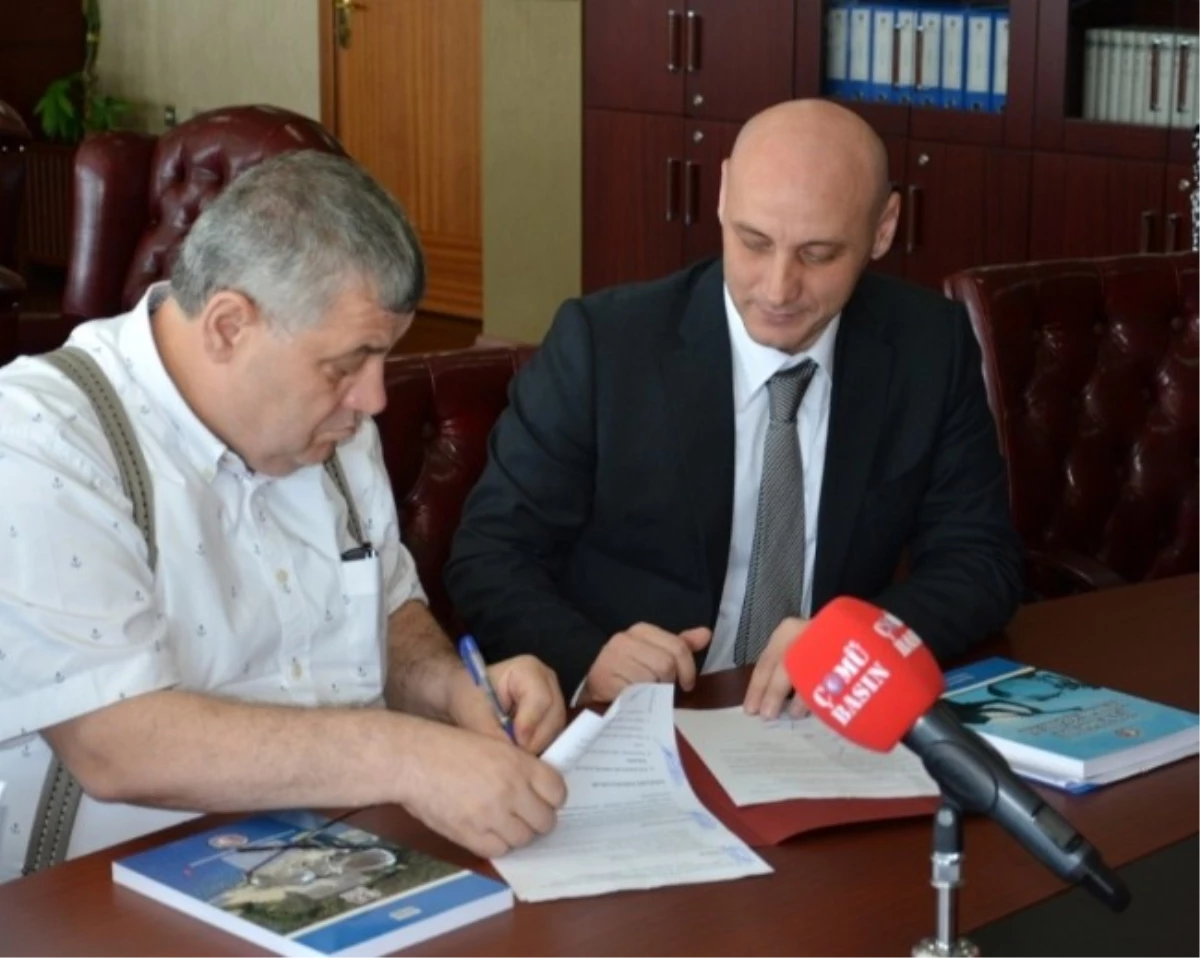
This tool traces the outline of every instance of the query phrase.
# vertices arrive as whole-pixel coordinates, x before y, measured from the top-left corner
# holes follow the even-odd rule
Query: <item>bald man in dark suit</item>
[[[492,434],[488,466],[467,503],[445,576],[450,595],[490,658],[532,652],[554,668],[567,695],[603,703],[634,681],[676,681],[689,688],[697,672],[755,663],[745,705],[749,712],[778,716],[791,689],[780,659],[816,612],[836,595],[871,600],[911,625],[943,660],[1007,623],[1021,594],[1021,557],[1007,507],[1005,475],[982,382],[980,353],[963,309],[933,292],[863,271],[891,248],[901,201],[889,188],[884,144],[857,115],[826,101],[794,101],[771,108],[746,123],[723,170],[719,210],[724,256],[655,282],[604,291],[563,304],[540,350],[511,386],[510,403]]]

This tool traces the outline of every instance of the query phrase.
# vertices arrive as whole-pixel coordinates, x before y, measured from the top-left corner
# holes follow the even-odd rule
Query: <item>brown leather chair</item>
[[[402,539],[413,555],[433,613],[452,634],[458,628],[443,583],[443,570],[466,498],[486,464],[488,437],[495,421],[508,402],[507,388],[514,373],[534,352],[533,346],[511,348],[477,349],[390,358],[386,364],[387,408],[377,418],[384,456],[399,513]]]
[[[1029,554],[1030,585],[1036,595],[1048,596],[1198,571],[1198,377],[1197,258],[1194,252],[1006,265],[969,269],[946,278],[945,293],[965,304],[982,348],[986,386],[1007,467],[1013,518]]]
[[[21,321],[21,350],[33,353],[57,347],[78,321],[114,315],[132,307],[150,284],[167,276],[177,247],[206,204],[241,172],[271,156],[297,148],[343,153],[337,141],[314,120],[276,107],[257,105],[222,108],[200,114],[157,137],[129,132],[100,133],[84,140],[75,157],[74,204],[71,249],[60,319]]]
[[[21,205],[25,174],[25,153],[30,134],[19,114],[7,103],[0,101],[0,365],[4,364],[17,354],[17,313],[20,297],[25,287],[21,277],[14,271],[17,265],[17,250]]]

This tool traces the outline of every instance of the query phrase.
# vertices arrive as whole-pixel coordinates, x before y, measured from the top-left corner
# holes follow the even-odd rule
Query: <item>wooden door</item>
[[[722,233],[717,213],[722,163],[730,154],[741,124],[688,120],[685,125],[685,142],[683,257],[685,263],[720,254],[722,249]]]
[[[686,82],[685,105],[689,115],[705,119],[744,120],[768,106],[791,98],[793,89],[794,0],[690,0],[685,18],[683,54]]]
[[[1090,257],[1145,252],[1161,249],[1162,207],[1164,164],[1160,163],[1054,153],[1036,153],[1033,162],[1029,258],[1036,260],[1069,257]]]
[[[1171,164],[1166,167],[1163,204],[1164,216],[1164,233],[1162,246],[1163,252],[1174,252],[1192,248],[1192,220],[1191,193],[1194,188],[1192,167],[1188,165]]]
[[[683,105],[685,0],[584,0],[584,105],[589,107],[679,114]]]
[[[481,135],[481,0],[385,0],[348,4],[322,0],[322,119],[352,156],[359,160],[404,206],[419,233],[427,256],[429,283],[422,310],[477,319],[482,315]],[[344,17],[343,7],[350,11],[347,43],[339,42],[338,17]]]
[[[586,292],[614,284],[659,278],[680,267],[682,260],[682,243],[685,163],[683,118],[587,108],[584,112],[583,243],[583,287]]]
[[[907,165],[907,197],[909,208],[902,240],[906,253],[905,276],[914,282],[939,290],[946,275],[967,267],[1024,261],[1029,199],[1029,160],[1028,153],[925,141],[910,141]]]

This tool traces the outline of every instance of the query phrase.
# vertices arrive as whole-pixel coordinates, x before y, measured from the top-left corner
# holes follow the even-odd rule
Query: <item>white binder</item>
[[[915,90],[915,102],[919,105],[929,107],[941,106],[942,25],[943,12],[935,10],[920,10],[917,27],[919,40],[920,56],[918,60]]]
[[[967,59],[964,108],[982,113],[988,111],[992,77],[992,43],[994,19],[991,12],[967,14],[966,22]]]

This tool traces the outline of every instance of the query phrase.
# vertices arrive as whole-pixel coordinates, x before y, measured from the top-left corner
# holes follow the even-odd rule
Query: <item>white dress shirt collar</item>
[[[184,398],[163,364],[152,332],[153,314],[170,293],[168,282],[159,282],[149,287],[126,321],[122,322],[117,332],[115,345],[132,377],[142,389],[147,400],[154,403],[176,434],[179,448],[208,482],[212,482],[221,466],[244,472],[248,471],[240,459],[197,415]]]
[[[827,325],[811,348],[793,355],[755,342],[750,336],[730,293],[729,287],[724,285],[724,302],[732,349],[733,368],[734,404],[735,413],[743,410],[772,376],[781,370],[793,367],[811,358],[831,381],[833,373],[834,348],[841,317],[841,312]]]

